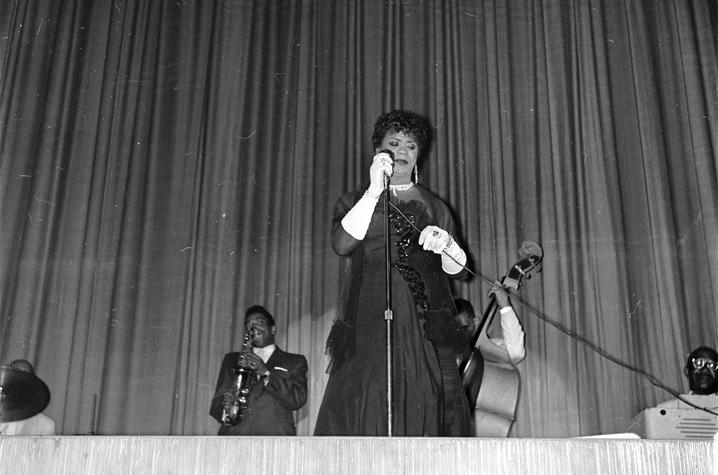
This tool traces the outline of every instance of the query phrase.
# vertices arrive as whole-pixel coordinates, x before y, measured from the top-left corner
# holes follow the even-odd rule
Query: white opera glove
[[[370,195],[378,198],[381,194],[385,187],[385,177],[390,177],[393,173],[393,160],[389,154],[385,152],[379,152],[373,157],[373,161],[369,171],[370,177],[370,185],[367,191]]]
[[[448,274],[454,275],[460,272],[465,266],[467,259],[465,252],[456,242],[452,237],[451,240],[442,253],[442,269]]]
[[[388,153],[379,153],[373,157],[373,162],[370,168],[370,185],[362,197],[349,211],[344,217],[341,222],[342,226],[347,233],[358,240],[363,240],[366,235],[374,210],[384,188],[384,176],[391,176],[393,161]]]
[[[429,225],[422,230],[419,237],[418,242],[423,248],[425,250],[433,252],[440,255],[453,239],[448,232],[434,225]]]
[[[379,198],[372,196],[368,189],[364,194],[342,219],[341,224],[345,231],[357,240],[363,240],[367,231],[375,208]]]
[[[419,237],[419,243],[424,249],[441,255],[442,263],[442,269],[448,274],[456,274],[464,268],[467,259],[465,253],[448,232],[436,226],[431,225],[424,228]]]

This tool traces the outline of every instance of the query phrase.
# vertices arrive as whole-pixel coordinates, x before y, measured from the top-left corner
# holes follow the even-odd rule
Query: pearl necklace
[[[406,191],[413,187],[414,183],[411,182],[407,184],[391,185],[390,184],[390,188],[395,197],[396,195],[397,197],[397,191]]]

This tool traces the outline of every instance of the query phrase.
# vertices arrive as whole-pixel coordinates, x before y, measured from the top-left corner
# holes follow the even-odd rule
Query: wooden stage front
[[[59,436],[55,437],[0,437],[0,474],[227,474],[245,473],[253,475],[272,474],[489,474],[495,475],[552,474],[667,474],[714,475],[714,442],[710,440],[695,441],[622,439],[535,439],[401,438],[269,437]]]

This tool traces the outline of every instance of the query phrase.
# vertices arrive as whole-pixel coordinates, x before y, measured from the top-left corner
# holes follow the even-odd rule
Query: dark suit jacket
[[[306,359],[303,355],[288,353],[277,347],[265,365],[270,372],[266,386],[262,380],[258,381],[251,387],[246,408],[243,413],[241,422],[233,426],[222,424],[217,435],[296,435],[296,429],[293,417],[293,411],[298,410],[307,402],[307,375],[308,365]],[[237,363],[240,352],[232,352],[224,356],[209,414],[221,423],[224,393],[231,389],[234,376],[232,369]]]

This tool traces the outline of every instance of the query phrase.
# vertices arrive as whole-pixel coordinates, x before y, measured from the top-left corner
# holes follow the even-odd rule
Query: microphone
[[[392,151],[388,149],[384,149],[377,152],[379,153],[383,153],[388,154],[392,161],[392,172],[388,175],[385,171],[384,180],[384,188],[387,189],[389,185],[389,180],[391,176],[393,173],[393,167],[394,155]]]

